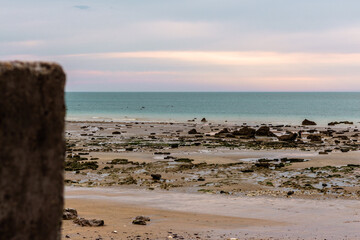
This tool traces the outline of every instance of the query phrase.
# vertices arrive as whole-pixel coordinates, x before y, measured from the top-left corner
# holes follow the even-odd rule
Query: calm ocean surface
[[[204,117],[211,121],[250,122],[263,123],[294,123],[299,124],[305,117],[323,124],[332,121],[348,120],[356,122],[360,122],[360,93],[229,93],[203,92],[199,93],[191,92],[144,92],[66,92],[67,120],[125,120],[129,121],[140,120],[150,121],[155,120],[161,120],[166,121],[170,120],[181,121],[195,118],[200,119]]]

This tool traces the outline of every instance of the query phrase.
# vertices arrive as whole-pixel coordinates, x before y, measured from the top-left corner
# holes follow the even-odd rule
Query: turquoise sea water
[[[126,120],[130,121],[139,120],[151,121],[155,120],[170,121],[168,120],[183,121],[195,118],[200,119],[204,117],[211,121],[249,122],[266,123],[299,123],[305,118],[317,121],[322,124],[332,121],[348,120],[356,122],[360,122],[360,93],[266,93],[210,92],[115,92],[66,92],[67,120]]]

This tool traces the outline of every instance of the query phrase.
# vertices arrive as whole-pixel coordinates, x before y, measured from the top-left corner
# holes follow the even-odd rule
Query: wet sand
[[[77,208],[81,217],[100,218],[104,219],[106,226],[99,228],[82,228],[69,221],[64,221],[64,234],[68,234],[73,239],[81,239],[85,237],[92,239],[99,234],[104,239],[125,239],[129,237],[134,240],[139,234],[141,239],[166,239],[171,235],[168,231],[181,235],[188,239],[226,239],[231,238],[250,239],[360,239],[359,225],[360,221],[360,202],[352,200],[323,200],[285,199],[262,197],[251,198],[200,194],[153,191],[114,188],[75,188],[71,187],[66,189],[66,206]],[[132,218],[139,215],[145,215],[151,218],[150,224],[146,226],[131,225]],[[113,233],[114,229],[118,233]]]

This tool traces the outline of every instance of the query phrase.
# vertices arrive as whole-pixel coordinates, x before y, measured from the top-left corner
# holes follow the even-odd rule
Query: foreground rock
[[[313,121],[311,121],[307,119],[305,119],[302,123],[302,125],[306,126],[304,125],[311,125],[309,126],[314,125],[318,125]]]
[[[65,220],[72,220],[77,218],[78,216],[77,210],[75,209],[69,208],[67,208],[63,210],[63,214],[62,219]]]
[[[90,220],[83,218],[77,218],[73,221],[76,225],[77,224],[83,227],[86,226],[95,227],[104,226],[104,222],[103,220],[91,219]]]

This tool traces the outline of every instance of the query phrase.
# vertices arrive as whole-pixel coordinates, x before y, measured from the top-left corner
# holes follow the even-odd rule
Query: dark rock
[[[302,125],[318,125],[313,121],[311,121],[307,119],[305,119],[302,123]]]
[[[95,227],[104,226],[104,221],[102,220],[92,219],[88,219],[90,220],[83,218],[78,218],[73,221],[74,223],[79,225],[83,227],[86,226]]]
[[[161,174],[151,174],[152,179],[155,180],[160,180],[162,176]]]
[[[132,224],[139,225],[147,225],[147,223],[145,222],[150,221],[150,218],[149,217],[141,216],[137,216],[132,222]]]
[[[291,142],[295,141],[297,137],[297,133],[289,133],[291,134],[281,135],[283,136],[278,136],[279,141],[282,141]]]
[[[207,122],[206,118],[202,118],[201,122]]]
[[[281,160],[280,158],[281,162],[288,162],[292,163],[297,162],[304,162],[305,160],[306,159],[296,158],[281,158]]]
[[[42,240],[59,238],[63,206],[63,166],[65,154],[64,127],[65,108],[64,97],[65,74],[60,66],[54,63],[36,62],[0,62],[0,147],[0,239],[35,239]]]
[[[240,136],[242,138],[247,138],[245,139],[254,138],[255,136],[256,130],[252,128],[248,127],[244,127],[237,131],[234,131],[232,134],[236,136]]]
[[[69,208],[67,208],[63,210],[63,214],[62,219],[65,220],[72,220],[77,218],[78,216],[77,210],[75,209]]]
[[[349,152],[351,150],[348,148],[341,148],[341,150],[340,148],[341,152]]]
[[[287,196],[290,196],[294,194],[294,191],[288,191],[287,194]]]
[[[114,132],[111,133],[115,135],[117,135],[122,133],[118,131],[114,131]]]
[[[225,128],[221,130],[218,134],[225,134],[230,133],[228,129],[229,128]]]
[[[195,129],[190,129],[192,130],[188,131],[188,134],[198,134],[197,130]]]
[[[341,122],[334,121],[336,122],[331,122],[327,124],[330,126],[334,126],[340,124],[345,124],[352,125],[353,123],[354,122],[346,121],[339,121]]]
[[[269,127],[265,126],[261,126],[255,133],[256,136],[274,137],[276,137],[276,135],[272,132],[271,132]]]
[[[313,142],[322,142],[322,138],[321,135],[308,135],[307,138],[308,139],[312,140],[310,141]]]

